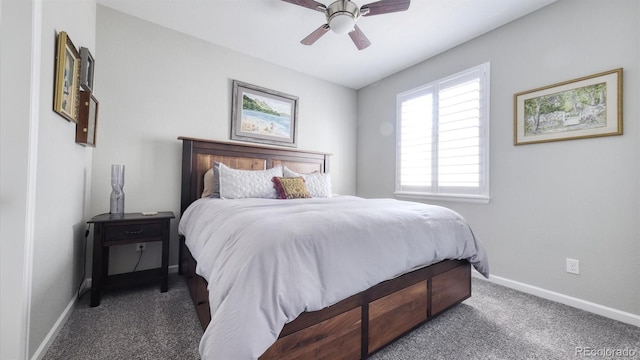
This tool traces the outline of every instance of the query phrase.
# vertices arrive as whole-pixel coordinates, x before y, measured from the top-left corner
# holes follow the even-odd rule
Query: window
[[[455,200],[463,200],[487,202],[489,198],[489,62],[397,95],[397,150],[396,195],[401,196],[420,197]]]

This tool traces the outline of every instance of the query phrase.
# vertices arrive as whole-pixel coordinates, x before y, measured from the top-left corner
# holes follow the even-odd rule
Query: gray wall
[[[52,58],[55,53],[55,33],[61,31],[66,31],[77,49],[87,46],[95,55],[95,30],[96,8],[95,0],[58,1],[44,0],[42,10],[42,35],[40,79],[40,119],[38,129],[36,200],[31,303],[30,342],[30,354],[34,353],[67,306],[72,301],[81,279],[84,253],[84,232],[88,215],[92,149],[75,143],[76,126],[51,110],[55,68]],[[97,85],[94,91],[101,91]]]
[[[304,75],[156,25],[99,5],[97,15],[96,83],[101,87],[97,97],[100,102],[97,146],[94,150],[91,197],[91,215],[109,212],[110,164],[125,164],[125,211],[172,210],[179,217],[181,143],[176,137],[183,136],[230,141],[231,93],[233,79],[299,96],[298,149],[332,152],[331,167],[334,192],[346,194],[355,194],[356,94],[354,90]],[[111,251],[110,271],[114,273],[132,271],[138,255],[132,245],[115,248]],[[139,265],[141,269],[160,266],[160,246],[155,243],[148,245]],[[172,223],[172,236],[170,264],[177,264],[177,220]]]
[[[2,255],[2,339],[0,359],[37,358],[55,336],[56,323],[75,300],[75,293],[81,279],[83,252],[83,233],[89,201],[88,192],[90,185],[91,150],[75,143],[75,125],[52,111],[56,33],[66,30],[77,48],[84,46],[93,50],[95,42],[95,0],[56,1],[52,0],[30,1],[5,0],[2,4],[2,116],[2,169],[1,173]]]
[[[23,286],[27,277],[25,266],[25,253],[32,248],[27,245],[27,219],[31,216],[27,212],[27,202],[30,154],[28,153],[30,137],[29,128],[34,121],[30,117],[31,83],[23,80],[31,77],[32,27],[33,3],[19,0],[8,1],[3,0],[0,5],[0,76],[2,80],[0,84],[0,273],[0,359],[17,359],[24,356],[27,305]]]
[[[357,194],[366,197],[393,197],[395,169],[395,131],[395,102],[397,93],[487,61],[491,61],[491,202],[487,204],[444,202],[438,203],[459,211],[471,224],[475,232],[487,247],[492,275],[636,315],[640,315],[640,256],[639,223],[640,216],[639,135],[638,119],[640,114],[639,2],[635,0],[561,0],[536,12],[360,90],[358,94],[358,129]],[[513,146],[513,94],[620,67],[624,68],[624,136],[619,136],[518,146]],[[566,257],[580,260],[580,276],[565,273]]]

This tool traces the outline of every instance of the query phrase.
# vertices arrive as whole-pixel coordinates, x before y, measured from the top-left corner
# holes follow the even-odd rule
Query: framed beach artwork
[[[282,146],[296,147],[298,97],[280,92],[234,80],[233,85],[232,108],[231,139]]]
[[[622,96],[622,68],[612,70],[519,93],[514,95],[514,144],[516,145],[585,138],[618,135],[623,135]]]
[[[80,60],[79,54],[66,32],[62,31],[58,35],[57,40],[54,97],[54,103],[53,110],[71,122],[77,122]]]

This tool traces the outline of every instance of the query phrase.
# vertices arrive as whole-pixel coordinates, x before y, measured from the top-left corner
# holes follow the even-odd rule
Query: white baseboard
[[[474,270],[471,276],[509,288],[556,302],[599,315],[629,324],[640,327],[640,316],[584,300],[523,283],[497,276],[491,275],[489,279],[484,278],[481,274]]]
[[[45,355],[47,351],[58,335],[72,313],[73,308],[74,309],[77,302],[77,296],[75,293],[73,297],[51,329],[45,337],[40,345],[36,350],[33,355],[31,359],[34,360],[41,360]],[[81,291],[90,288],[90,280],[84,280],[82,288],[81,286]]]
[[[31,359],[32,360],[41,360],[44,356],[51,345],[56,338],[71,314],[77,302],[77,296],[74,296],[49,332],[35,352]],[[90,290],[92,283],[92,278],[86,278],[83,283],[80,292]],[[171,265],[167,268],[169,273],[178,273],[178,265]]]

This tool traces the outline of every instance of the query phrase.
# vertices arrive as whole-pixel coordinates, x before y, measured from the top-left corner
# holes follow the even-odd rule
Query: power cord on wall
[[[135,266],[132,272],[135,272],[137,269],[141,259],[142,255],[144,251],[145,250],[140,249],[139,251],[140,253],[139,257]]]
[[[91,225],[88,225],[84,235],[84,248],[83,255],[84,253],[83,260],[83,273],[80,282],[78,286],[77,295],[77,299],[80,300],[86,293],[90,291],[90,288],[86,289],[85,291],[81,293],[81,289],[86,277],[86,259],[87,245],[90,226]]]
[[[84,241],[83,262],[83,271],[81,279],[77,289],[77,299],[80,300],[86,293],[90,292],[91,288],[87,288],[84,292],[81,292],[83,283],[84,283],[86,275],[86,255],[87,249],[88,237],[90,233],[90,224],[85,231],[84,237],[85,243]],[[134,272],[136,271],[140,263],[143,252],[141,248],[139,257],[133,271]]]

